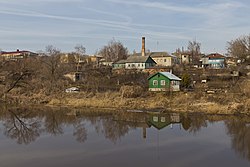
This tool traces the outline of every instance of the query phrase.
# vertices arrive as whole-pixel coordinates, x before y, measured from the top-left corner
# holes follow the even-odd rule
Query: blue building
[[[225,61],[226,57],[218,53],[214,53],[210,54],[202,58],[202,67],[207,68],[220,69],[225,68]]]

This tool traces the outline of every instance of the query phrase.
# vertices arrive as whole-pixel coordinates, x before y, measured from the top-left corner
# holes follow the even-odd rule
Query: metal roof
[[[149,56],[129,56],[127,60],[126,59],[126,63],[144,63],[148,60]]]
[[[158,72],[148,78],[149,79],[158,74],[158,73],[170,79],[170,80],[181,81],[181,78],[180,78],[169,72]]]
[[[125,64],[126,62],[126,60],[120,60],[114,63],[115,64]]]
[[[158,72],[161,74],[165,76],[171,80],[176,80],[180,81],[182,79],[169,72]]]
[[[150,55],[152,57],[173,57],[171,56],[166,52],[151,52]]]

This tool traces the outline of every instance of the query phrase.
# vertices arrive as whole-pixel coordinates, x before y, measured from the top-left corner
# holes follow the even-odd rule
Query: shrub
[[[186,88],[190,87],[191,83],[191,78],[189,74],[185,73],[181,76],[182,81],[181,82],[182,87]]]
[[[119,92],[120,92],[122,97],[131,98],[133,98],[140,97],[143,93],[144,92],[142,87],[140,86],[123,86],[121,87]]]

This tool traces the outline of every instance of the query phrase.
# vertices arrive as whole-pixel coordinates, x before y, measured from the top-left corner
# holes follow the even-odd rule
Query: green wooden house
[[[173,74],[168,72],[157,72],[148,78],[149,84],[149,91],[180,91],[180,83],[181,79]]]

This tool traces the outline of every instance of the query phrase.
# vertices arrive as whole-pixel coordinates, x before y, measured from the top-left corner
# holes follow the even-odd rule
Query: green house
[[[181,79],[173,74],[168,72],[157,72],[148,78],[149,84],[149,91],[180,91],[180,83]]]

